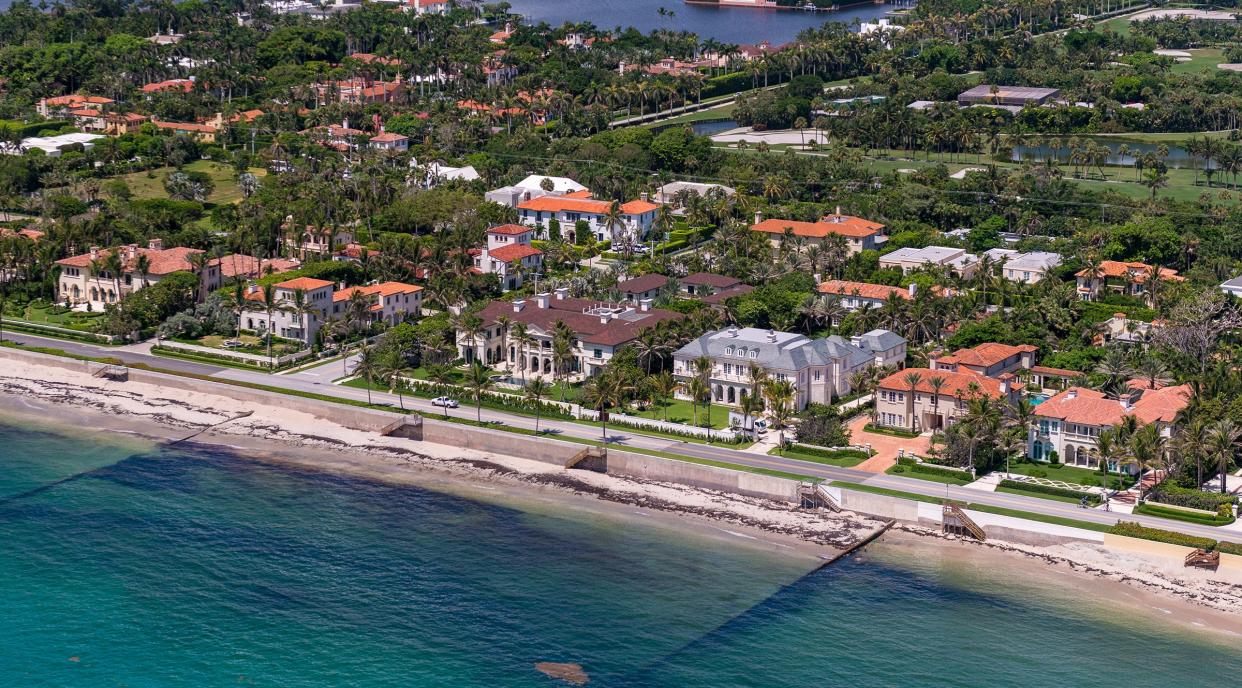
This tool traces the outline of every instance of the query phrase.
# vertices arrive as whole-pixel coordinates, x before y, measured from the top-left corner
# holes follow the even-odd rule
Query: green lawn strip
[[[1218,518],[1212,515],[1191,512],[1145,503],[1135,507],[1133,513],[1143,515],[1179,521],[1212,527],[1218,527],[1232,524],[1235,519],[1231,517],[1227,519]]]
[[[744,465],[718,461],[660,451],[614,444],[609,443],[608,448],[615,450],[698,464],[807,482],[820,482],[822,478]],[[447,420],[451,422],[465,424],[524,435],[534,435],[533,430],[518,428],[502,424],[485,421],[481,424],[472,419],[450,416]],[[555,433],[541,432],[540,436],[551,439],[592,446],[605,446],[602,441],[561,435]],[[442,417],[436,416],[434,420],[446,420]]]
[[[1057,501],[1076,505],[1080,503],[1081,498],[1051,494],[1014,488],[1002,486],[998,486],[994,491],[997,492]]]
[[[921,502],[937,504],[940,504],[945,500],[942,498],[924,495],[868,485],[859,483],[853,483],[838,481],[831,481],[830,485],[843,489],[889,496]]]
[[[707,442],[706,438],[686,436],[647,428],[637,428],[627,425],[610,423],[608,427],[612,430],[620,430],[646,436],[705,445],[739,449],[751,446],[753,442],[732,443],[728,442]],[[535,412],[525,408],[485,400],[482,405],[483,408],[534,418]],[[566,415],[558,415],[545,412],[540,416],[545,419],[570,422],[595,428],[599,427],[598,421],[581,419]],[[463,408],[473,408],[474,404],[469,398],[469,390],[457,387],[446,391],[451,398],[456,393],[461,397],[457,399]],[[440,394],[429,390],[414,388],[406,392],[407,396],[430,399],[440,396]],[[365,390],[369,386],[363,378],[355,378],[342,383],[341,385]],[[372,383],[370,387],[372,391],[389,392],[388,387]]]
[[[766,452],[770,455],[835,466],[847,468],[855,466],[867,460],[851,452],[848,456],[833,457],[800,451],[795,448],[786,449],[782,452],[777,447]]]
[[[1110,525],[1077,520],[1063,517],[1042,514],[982,504],[972,503],[966,506],[972,510],[990,513],[1028,520],[1100,532],[1106,532],[1110,530]]]
[[[119,346],[120,343],[114,344],[88,332],[75,330],[58,329],[50,329],[50,326],[42,326],[38,323],[33,323],[5,318],[3,324],[4,331],[10,331],[36,335],[44,337],[66,341],[81,342],[106,346]]]
[[[243,370],[265,373],[269,372],[266,364],[258,363],[254,365],[248,365],[237,360],[197,353],[180,351],[174,349],[159,347],[152,347],[151,354],[160,357],[177,359]]]
[[[886,474],[895,475],[944,484],[959,486],[963,486],[972,482],[968,473],[959,478],[954,476],[932,473],[920,472],[909,466],[905,466],[895,465],[886,470]],[[896,469],[903,469],[899,471]]]
[[[692,424],[696,417],[696,413],[690,402],[678,399],[672,399],[659,404],[652,404],[646,411],[636,411],[628,414],[654,420],[666,420],[670,422],[686,424]],[[728,427],[729,419],[729,408],[722,404],[712,404],[710,408],[710,423],[714,429],[723,429]],[[708,412],[707,407],[700,405],[697,410],[697,418],[701,423]]]

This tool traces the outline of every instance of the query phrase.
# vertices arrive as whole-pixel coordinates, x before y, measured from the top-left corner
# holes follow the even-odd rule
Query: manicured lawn
[[[62,308],[54,306],[37,306],[31,305],[26,307],[23,318],[28,321],[88,332],[97,332],[102,322],[103,314],[99,312],[87,313],[72,311],[61,312]]]
[[[826,456],[799,451],[795,448],[786,449],[782,452],[777,447],[768,451],[768,455],[781,456],[806,461],[847,468],[855,466],[867,460],[857,452],[840,452],[835,456]]]
[[[1176,62],[1171,71],[1176,74],[1189,74],[1198,73],[1206,70],[1217,71],[1217,65],[1226,62],[1221,49],[1213,48],[1187,50],[1192,54],[1191,60],[1184,62]]]
[[[1089,486],[1104,486],[1103,476],[1095,470],[1058,464],[1040,464],[1024,462],[1010,464],[1009,469],[1010,473],[1061,481],[1068,483]],[[1111,489],[1126,489],[1133,485],[1135,481],[1131,476],[1112,473],[1109,480]]]
[[[1228,525],[1234,522],[1234,518],[1221,519],[1208,514],[1201,514],[1148,503],[1136,506],[1133,513],[1215,527]]]
[[[653,404],[645,411],[633,411],[630,415],[692,425],[696,417],[694,409],[689,401],[674,399],[666,401],[661,404]],[[710,418],[711,428],[722,429],[728,427],[729,406],[721,404],[713,404],[710,409]],[[701,405],[697,408],[697,419],[701,425],[706,421],[707,408]]]
[[[960,478],[953,476],[929,473],[919,472],[908,466],[895,465],[886,470],[887,474],[918,479],[945,484],[960,486],[968,484],[972,481],[969,474],[965,474]]]
[[[701,121],[730,119],[736,107],[736,103],[730,103],[723,106],[705,109],[675,117],[670,119],[653,122],[644,126],[664,128],[673,125],[679,125],[690,124]]]
[[[994,492],[1005,493],[1038,498],[1074,504],[1080,504],[1081,498],[1059,495],[1049,494],[1041,492],[1024,490],[1002,486],[998,486]]]
[[[207,199],[208,203],[225,204],[240,202],[242,196],[233,167],[212,161],[200,160],[183,166],[186,171],[202,172],[208,174],[214,183],[214,189]],[[168,195],[164,188],[164,181],[174,170],[171,166],[150,171],[136,172],[118,177],[126,182],[136,199],[167,199]],[[266,175],[266,169],[252,167],[249,171],[257,176]]]
[[[244,333],[238,338],[244,346],[228,348],[222,344],[227,340],[235,339],[233,336],[210,335],[194,340],[176,340],[185,343],[219,349],[223,352],[234,352],[267,356],[267,346],[263,339]],[[271,354],[275,357],[300,351],[305,348],[300,342],[295,342],[274,337]]]

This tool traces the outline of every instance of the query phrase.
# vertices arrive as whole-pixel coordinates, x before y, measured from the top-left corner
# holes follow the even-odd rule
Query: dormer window
[[[733,347],[727,347],[725,351],[725,355],[728,356],[732,356],[734,352],[734,351]]]
[[[753,350],[749,352],[749,358],[753,359],[757,358],[757,351]]]

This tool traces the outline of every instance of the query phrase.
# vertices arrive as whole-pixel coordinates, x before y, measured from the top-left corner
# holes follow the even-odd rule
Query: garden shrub
[[[1089,503],[1096,504],[1100,502],[1100,497],[1095,494],[1081,491],[1014,480],[1002,480],[998,485],[1002,487],[1036,493],[1080,499],[1086,496]]]
[[[1171,531],[1154,528],[1145,527],[1136,522],[1126,522],[1120,521],[1107,531],[1112,534],[1130,537],[1207,550],[1213,549],[1218,543],[1213,539],[1188,535]]]

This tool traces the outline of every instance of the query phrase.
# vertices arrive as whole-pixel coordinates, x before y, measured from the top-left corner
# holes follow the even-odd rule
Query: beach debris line
[[[588,675],[580,664],[573,663],[539,662],[534,665],[537,670],[551,678],[556,679],[578,686],[587,684],[590,680]]]

